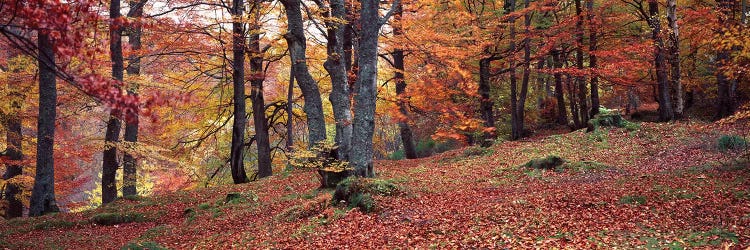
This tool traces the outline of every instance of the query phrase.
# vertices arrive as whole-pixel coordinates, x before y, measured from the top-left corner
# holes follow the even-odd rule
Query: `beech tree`
[[[38,29],[37,41],[38,53],[37,59],[39,70],[39,117],[37,123],[37,160],[35,180],[30,201],[29,216],[40,216],[45,214],[59,211],[55,197],[54,162],[53,154],[57,100],[56,73],[54,46],[54,41],[50,39],[49,34],[50,30]]]
[[[361,29],[359,38],[358,55],[357,57],[359,70],[357,76],[357,80],[355,84],[354,110],[352,144],[352,149],[350,155],[350,162],[354,168],[355,175],[362,177],[375,177],[375,173],[373,163],[373,141],[375,110],[377,90],[378,50],[378,41],[380,29],[395,11],[395,6],[382,18],[379,14],[379,0],[363,0],[361,8],[360,19]],[[401,0],[395,0],[394,6],[398,4]]]
[[[117,160],[117,150],[116,146],[119,141],[121,126],[121,122],[116,113],[118,110],[112,110],[106,127],[105,136],[105,148],[103,152],[102,173],[101,185],[102,191],[102,204],[106,204],[114,201],[117,197],[117,191],[116,172],[119,167]],[[120,0],[111,0],[109,8],[110,17],[109,30],[109,45],[111,62],[112,78],[117,81],[122,82],[124,79],[124,63],[121,34],[122,34],[122,23],[120,9]]]
[[[304,110],[307,117],[307,122],[309,138],[309,146],[311,147],[321,141],[326,139],[325,121],[322,106],[322,102],[319,89],[317,84],[310,74],[307,64],[306,49],[307,48],[302,16],[300,0],[281,0],[287,17],[288,27],[287,33],[284,36],[287,42],[293,73],[305,99]]]
[[[243,18],[244,10],[244,0],[233,0],[230,9],[230,13],[232,16],[232,47],[233,55],[232,59],[233,101],[233,118],[232,135],[230,159],[232,178],[235,184],[245,183],[249,181],[244,165],[245,132],[246,124],[246,108],[245,101],[246,97],[245,84],[245,75],[244,68],[246,40]]]

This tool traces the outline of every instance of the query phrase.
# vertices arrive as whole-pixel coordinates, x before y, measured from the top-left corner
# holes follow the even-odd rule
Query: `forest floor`
[[[747,126],[722,127],[716,124],[685,122],[664,124],[643,122],[639,127],[604,129],[591,133],[580,131],[560,135],[538,136],[520,141],[498,143],[488,149],[471,147],[450,151],[423,159],[376,162],[379,177],[401,187],[395,196],[375,196],[375,211],[369,213],[330,204],[332,190],[318,190],[317,174],[310,170],[294,170],[248,184],[183,191],[159,196],[122,199],[104,207],[89,211],[10,220],[0,223],[0,248],[61,248],[74,249],[138,247],[180,249],[264,248],[326,248],[349,249],[372,248],[554,248],[732,248],[750,247],[750,168],[747,160],[737,156],[748,152],[717,151],[716,140],[726,134],[748,135]],[[556,170],[531,169],[519,166],[533,159],[555,154],[567,160],[566,167]],[[136,222],[106,226],[93,222],[96,216],[119,216]],[[226,194],[240,192],[240,199],[225,203]]]

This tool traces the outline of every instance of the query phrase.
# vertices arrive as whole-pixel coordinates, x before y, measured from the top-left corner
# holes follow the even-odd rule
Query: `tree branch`
[[[389,11],[381,18],[380,18],[378,22],[380,26],[384,25],[388,20],[395,12],[397,8],[398,4],[399,6],[401,2],[401,0],[395,0],[392,5]]]

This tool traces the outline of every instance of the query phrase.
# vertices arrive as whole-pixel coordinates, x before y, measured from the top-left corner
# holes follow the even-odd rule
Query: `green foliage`
[[[349,198],[347,202],[349,208],[359,207],[363,212],[368,213],[374,211],[375,206],[375,202],[370,194],[366,193],[355,193],[354,195]]]
[[[46,220],[41,222],[34,225],[34,229],[37,230],[60,229],[62,229],[74,227],[79,223],[67,221],[55,219],[51,219],[53,220]]]
[[[227,204],[234,204],[249,203],[253,203],[258,202],[259,198],[255,193],[251,191],[246,191],[248,192],[236,193],[228,193],[225,199],[224,203]]]
[[[491,148],[486,148],[475,146],[471,147],[465,148],[462,154],[463,157],[482,156],[490,155],[494,153],[494,150],[490,149]]]
[[[565,160],[558,156],[554,155],[550,155],[544,158],[534,159],[533,159],[528,162],[526,164],[522,165],[527,168],[538,169],[555,169],[565,163]]]
[[[416,153],[419,158],[431,156],[431,155],[444,152],[455,148],[458,143],[452,140],[448,140],[443,142],[437,142],[431,138],[426,138],[428,139],[418,141],[415,147]]]
[[[91,221],[99,225],[114,225],[126,223],[137,222],[144,222],[148,220],[145,215],[141,213],[133,212],[128,213],[102,213],[94,215],[91,219]]]
[[[718,140],[717,144],[718,150],[723,152],[733,150],[742,150],[748,148],[748,141],[743,137],[736,135],[722,135]]]
[[[563,166],[564,169],[567,169],[578,172],[584,172],[589,171],[600,170],[609,168],[610,167],[602,163],[594,161],[578,161],[576,162],[566,162]]]
[[[302,149],[297,149],[288,155],[289,165],[298,168],[310,168],[319,169],[328,172],[340,172],[352,170],[347,161],[341,161],[336,158],[336,150],[338,147],[333,142],[327,141],[321,141],[308,150]]]
[[[392,160],[400,160],[405,159],[405,153],[403,149],[400,149],[390,154],[387,158],[387,159]]]
[[[644,196],[631,195],[627,195],[620,198],[619,203],[622,204],[626,204],[641,205],[646,204],[647,200],[648,199]]]
[[[131,242],[122,247],[121,250],[168,250],[168,248],[162,246],[157,243],[148,241],[146,242],[141,242],[139,243]]]
[[[375,195],[388,196],[397,194],[399,192],[399,188],[392,180],[373,179],[354,177],[350,177],[338,183],[332,199],[332,203],[345,202],[349,208],[359,207],[363,212],[370,212],[374,210],[375,206],[375,202],[372,196]]]

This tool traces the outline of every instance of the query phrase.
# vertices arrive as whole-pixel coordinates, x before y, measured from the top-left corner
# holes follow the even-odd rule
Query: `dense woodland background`
[[[746,103],[750,93],[750,33],[747,28],[750,9],[746,0],[620,0],[616,1],[482,0],[439,1],[431,0],[310,0],[270,0],[194,1],[190,0],[60,1],[1,0],[0,5],[0,116],[2,189],[2,213],[6,219],[96,208],[122,197],[140,197],[206,187],[247,183],[278,174],[288,175],[291,168],[316,169],[322,186],[333,186],[346,176],[376,177],[380,174],[374,160],[420,158],[462,147],[491,148],[494,144],[577,130],[598,130],[602,116],[649,122],[685,124],[721,121],[729,125],[750,117]]]

